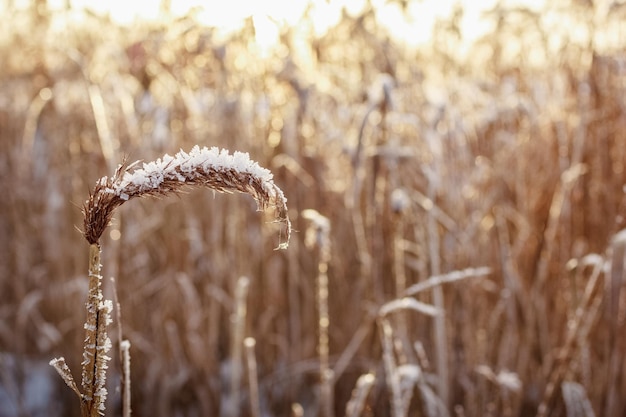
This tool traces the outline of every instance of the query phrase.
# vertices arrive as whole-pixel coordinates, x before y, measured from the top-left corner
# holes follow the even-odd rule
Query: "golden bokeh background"
[[[62,355],[78,379],[84,334],[88,246],[82,235],[82,206],[99,177],[112,174],[121,161],[150,160],[199,145],[245,152],[274,173],[274,181],[286,194],[294,233],[288,250],[275,250],[281,238],[271,212],[259,213],[251,197],[195,190],[178,197],[132,201],[120,208],[101,243],[105,296],[119,302],[109,334],[113,342],[106,415],[121,415],[119,341],[130,340],[133,414],[141,416],[534,416],[623,415],[626,408],[624,314],[626,307],[623,294],[626,212],[626,4],[618,1],[488,2],[445,2],[406,0],[339,2],[228,2],[127,4],[106,10],[77,2],[3,1],[0,32],[0,416],[79,415],[79,402],[47,362]]]

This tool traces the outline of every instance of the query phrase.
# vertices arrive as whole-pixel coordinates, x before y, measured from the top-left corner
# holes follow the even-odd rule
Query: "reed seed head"
[[[188,153],[181,151],[174,156],[166,155],[131,172],[132,168],[138,165],[139,161],[129,165],[120,165],[112,177],[104,177],[98,180],[83,208],[84,220],[84,236],[90,244],[97,243],[110,222],[115,209],[130,199],[146,196],[164,196],[180,192],[189,187],[206,187],[216,191],[225,193],[238,192],[250,194],[256,201],[261,211],[272,205],[276,210],[278,221],[284,223],[286,228],[286,240],[280,244],[279,248],[286,248],[290,237],[291,227],[287,212],[286,199],[281,189],[274,184],[272,173],[251,160],[247,153],[238,152],[230,153],[215,147],[209,148],[196,146]]]

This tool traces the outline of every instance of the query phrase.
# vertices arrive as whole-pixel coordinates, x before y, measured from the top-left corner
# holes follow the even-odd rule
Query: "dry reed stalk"
[[[442,401],[447,407],[449,403],[449,394],[448,383],[449,373],[447,333],[446,318],[442,315],[435,317],[434,331],[436,371],[438,376],[437,392]],[[428,210],[427,217],[428,251],[431,270],[431,274],[436,276],[441,274],[440,243],[440,238],[437,229],[437,221],[434,215]],[[441,286],[435,286],[433,292],[433,301],[434,307],[440,310],[445,310],[444,296],[443,291]],[[435,185],[430,181],[428,188],[428,197],[431,201],[435,201],[436,194]]]
[[[391,392],[391,415],[394,417],[404,417],[406,413],[402,396],[399,373],[397,371],[397,366],[394,351],[393,333],[392,328],[387,318],[381,317],[378,322],[381,330],[381,335],[383,351],[383,359],[387,385]]]
[[[223,409],[220,414],[224,416],[237,416],[240,414],[239,409],[241,394],[241,383],[243,371],[243,346],[247,311],[246,304],[249,285],[249,278],[244,276],[239,278],[237,282],[235,291],[234,310],[231,320],[232,324],[231,339],[231,354],[230,363],[231,367],[230,378],[230,384],[228,396],[223,402]]]
[[[393,251],[393,273],[395,285],[395,294],[396,298],[402,297],[406,289],[407,284],[406,263],[404,239],[404,231],[406,222],[405,218],[411,202],[406,192],[402,189],[395,189],[391,194],[392,221]],[[403,349],[399,351],[399,361],[403,363],[408,362],[407,355],[411,354],[409,331],[409,327],[406,314],[402,313],[397,315],[395,326],[395,330],[397,338]]]
[[[395,342],[392,328],[387,316],[393,313],[398,314],[404,314],[408,309],[432,317],[436,321],[438,317],[443,316],[443,311],[432,305],[421,302],[411,297],[403,297],[383,304],[378,311],[383,340],[383,359],[387,376],[387,382],[392,392],[392,416],[403,416],[407,414],[414,391],[414,387],[418,388],[424,404],[423,410],[427,416],[448,415],[447,406],[432,390],[423,380],[421,367],[414,364],[406,364],[398,365],[395,356],[394,346]],[[472,269],[470,274],[460,271],[442,276],[437,276],[415,286],[422,284],[414,293],[427,288],[440,288],[441,284],[458,280],[474,275],[476,270]]]
[[[112,309],[112,304],[110,300],[103,300],[101,285],[102,277],[100,273],[101,268],[100,261],[100,248],[98,244],[91,244],[89,255],[89,287],[88,298],[86,306],[87,314],[85,325],[86,337],[85,335],[82,369],[82,394],[78,389],[69,370],[63,358],[54,359],[50,363],[57,371],[72,390],[79,396],[81,403],[81,416],[86,417],[96,417],[104,413],[107,391],[105,387],[107,363],[110,359],[107,354],[111,347],[111,342],[105,329],[111,322],[110,314]]]
[[[123,339],[121,305],[119,300],[115,278],[111,277],[110,279],[113,291],[113,301],[116,307],[117,335],[117,339],[119,347],[119,356],[121,359],[121,372],[122,376],[120,384],[122,417],[130,417],[131,413],[130,380],[130,341]]]
[[[547,300],[539,295],[544,291],[549,274],[549,267],[554,255],[555,248],[557,247],[557,236],[562,224],[563,211],[564,207],[569,207],[572,189],[577,181],[586,171],[586,167],[581,164],[577,164],[566,169],[562,174],[553,195],[549,210],[549,218],[543,236],[543,242],[537,265],[537,274],[531,289],[531,301],[536,304],[536,308],[529,311],[537,311],[535,318],[540,335],[538,339],[542,352],[548,353],[550,349],[548,345],[549,339],[549,330],[547,326],[547,322],[544,318],[546,314]]]
[[[400,312],[406,310],[412,310],[432,317],[436,317],[443,314],[443,311],[429,304],[421,302],[415,298],[409,297],[405,297],[400,299],[396,299],[386,303],[379,308],[379,316],[384,317],[394,312]]]
[[[373,288],[375,283],[372,272],[373,261],[373,257],[369,249],[366,221],[361,211],[360,200],[364,182],[366,178],[366,172],[365,165],[363,161],[364,133],[370,114],[376,109],[377,105],[375,104],[370,106],[365,112],[359,130],[357,138],[357,145],[354,151],[352,160],[353,180],[351,192],[347,193],[344,204],[351,215],[351,218],[357,251],[359,256],[361,272],[360,275],[365,280],[367,284]]]
[[[104,400],[106,396],[105,384],[106,378],[106,362],[109,358],[105,356],[110,347],[110,341],[106,333],[106,327],[110,321],[110,317],[105,317],[110,311],[110,305],[107,313],[103,308],[102,281],[100,260],[101,252],[99,244],[91,244],[89,256],[89,288],[87,306],[87,319],[85,324],[86,334],[84,344],[82,382],[83,396],[87,416],[95,416],[99,412],[104,410]]]
[[[363,321],[352,337],[350,341],[344,349],[335,363],[333,370],[335,380],[339,380],[357,353],[362,344],[371,331],[371,325],[374,319],[374,315],[368,315]]]
[[[610,275],[607,280],[605,287],[606,296],[608,299],[606,310],[610,318],[609,343],[610,355],[608,367],[608,389],[605,406],[604,415],[615,415],[619,413],[617,410],[623,409],[622,405],[621,396],[617,388],[624,356],[623,347],[623,339],[621,329],[623,328],[624,316],[620,309],[620,300],[623,289],[624,282],[624,278],[626,274],[626,229],[615,235],[612,241],[612,251]]]
[[[408,295],[414,295],[420,292],[446,283],[450,283],[473,277],[482,277],[491,273],[491,268],[487,267],[480,267],[476,268],[469,268],[462,270],[454,271],[444,274],[430,277],[426,280],[418,283],[406,289],[405,294]]]
[[[405,261],[404,241],[403,232],[404,234],[405,221],[404,216],[410,202],[405,190],[397,189],[392,192],[391,199],[391,204],[394,215],[393,221],[394,225],[393,234],[393,252],[395,287],[395,296],[400,297],[403,295],[407,284],[407,279],[405,267],[406,259]],[[403,319],[402,327],[407,327]]]
[[[595,315],[592,310],[593,305],[596,298],[602,298],[602,294],[598,295],[598,290],[600,286],[600,277],[603,271],[605,260],[600,258],[598,259],[594,258],[594,268],[585,288],[582,299],[568,328],[566,339],[557,356],[557,360],[550,372],[540,405],[537,412],[537,417],[545,417],[549,415],[554,398],[569,369],[571,359],[573,358],[576,346],[577,337],[584,329],[583,325],[587,315]]]
[[[303,352],[302,348],[304,331],[303,330],[303,309],[300,296],[301,294],[301,283],[300,281],[302,273],[300,269],[300,262],[298,257],[301,252],[299,240],[294,240],[295,249],[290,250],[287,256],[288,272],[288,290],[289,318],[289,333],[290,337],[289,362],[294,363],[303,358]]]
[[[509,226],[507,224],[505,218],[506,214],[504,210],[497,210],[495,213],[495,226],[498,239],[501,262],[502,262],[502,275],[504,286],[510,292],[512,300],[518,300],[524,305],[530,305],[530,301],[528,301],[528,294],[522,290],[521,279],[518,268],[512,255],[512,251]],[[505,305],[507,312],[508,324],[505,330],[507,334],[504,338],[501,351],[506,357],[502,363],[507,364],[516,356],[518,363],[528,363],[531,352],[527,344],[520,343],[520,335],[525,331],[530,331],[522,327],[522,323],[526,322],[525,317],[527,313],[523,310],[517,310],[517,302],[507,302]]]
[[[126,340],[122,340],[120,343],[121,356],[122,360],[122,417],[130,417],[131,413],[131,385],[130,357],[130,341]]]
[[[246,337],[244,342],[248,372],[248,380],[250,396],[250,409],[252,417],[260,417],[261,415],[259,392],[258,374],[256,356],[255,352],[256,340],[252,337]]]
[[[113,170],[115,161],[115,149],[119,147],[114,142],[112,133],[108,123],[104,100],[99,86],[95,84],[90,84],[88,87],[88,93],[98,135],[101,151],[109,169]]]
[[[53,94],[50,88],[46,87],[39,91],[39,94],[32,100],[26,113],[26,120],[24,126],[24,130],[22,142],[22,150],[27,160],[31,160],[30,155],[33,150],[39,120],[44,109],[47,103],[53,99]]]
[[[320,357],[321,403],[322,417],[333,417],[333,372],[330,367],[329,358],[329,329],[330,319],[328,303],[329,292],[328,273],[328,266],[331,257],[330,240],[330,221],[312,208],[302,212],[303,217],[311,222],[306,234],[306,243],[309,248],[317,248],[319,252],[318,263],[317,287],[318,319],[318,353]]]
[[[359,417],[363,411],[367,397],[374,383],[376,378],[373,373],[366,373],[359,377],[354,388],[350,399],[346,406],[346,417]]]

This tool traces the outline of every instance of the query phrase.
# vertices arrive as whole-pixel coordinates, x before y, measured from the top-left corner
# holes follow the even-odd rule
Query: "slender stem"
[[[318,272],[316,280],[316,297],[318,313],[318,345],[320,380],[321,387],[320,391],[321,417],[334,417],[333,409],[334,403],[333,395],[334,373],[330,367],[329,356],[329,330],[330,318],[328,301],[329,297],[329,286],[328,267],[331,259],[330,236],[330,223],[328,219],[316,211],[309,209],[302,212],[303,217],[311,221],[306,234],[305,242],[308,248],[318,248]]]
[[[387,383],[388,388],[391,390],[391,415],[394,417],[405,417],[405,412],[402,399],[401,388],[394,353],[393,344],[393,333],[392,328],[388,320],[384,317],[379,319],[379,325],[381,332],[383,351],[383,359]]]
[[[244,341],[248,373],[248,379],[250,395],[250,409],[252,417],[261,417],[260,407],[258,377],[257,364],[255,352],[255,347],[256,343],[255,339],[251,337],[247,337]]]
[[[322,417],[333,417],[333,373],[330,368],[329,357],[329,328],[330,320],[328,306],[328,294],[329,292],[327,271],[328,265],[327,255],[322,254],[318,267],[319,273],[317,278],[318,296],[318,305],[319,319],[318,324],[319,328],[318,351],[320,358],[321,399],[322,413]],[[324,252],[326,248],[322,246],[321,251]]]
[[[352,393],[352,395],[346,407],[346,417],[360,417],[366,404],[367,397],[376,379],[374,373],[367,373],[360,376]]]
[[[446,320],[444,315],[440,315],[435,318],[435,327],[434,331],[436,351],[436,359],[438,379],[437,384],[437,392],[442,402],[447,406],[449,405],[448,377],[448,360]],[[437,228],[436,220],[432,213],[428,211],[427,222],[427,226],[429,241],[429,253],[431,268],[431,273],[436,276],[441,274],[441,261],[439,255],[440,243]],[[441,311],[445,310],[444,296],[442,286],[438,286],[433,289],[433,303],[436,308]],[[431,184],[429,191],[429,198],[435,202],[435,191]]]
[[[122,413],[123,417],[131,417],[131,390],[130,381],[131,383],[130,374],[130,343],[127,339],[120,342],[120,347],[122,354]]]
[[[247,311],[246,304],[250,278],[243,276],[238,279],[235,291],[235,310],[232,315],[231,363],[232,365],[230,385],[230,396],[225,403],[222,415],[227,416],[238,416],[240,413],[241,384],[243,369],[242,363],[243,359],[243,344]]]
[[[101,269],[100,258],[101,252],[98,243],[90,244],[89,255],[89,265],[88,269],[89,283],[88,298],[86,306],[87,314],[85,325],[86,337],[85,335],[82,368],[82,388],[81,415],[86,416],[91,415],[90,411],[92,408],[94,398],[95,374],[97,348],[97,332],[98,326],[99,304],[102,298],[101,287],[102,278],[100,274]]]

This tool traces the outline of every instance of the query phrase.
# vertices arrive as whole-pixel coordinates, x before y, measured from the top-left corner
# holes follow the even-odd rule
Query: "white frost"
[[[201,147],[195,145],[189,153],[181,150],[174,156],[166,155],[156,161],[143,164],[142,168],[124,174],[122,181],[114,186],[113,192],[126,201],[129,197],[129,189],[134,189],[138,192],[144,192],[158,188],[166,180],[172,180],[183,182],[187,179],[192,179],[211,172],[232,170],[242,173],[246,173],[258,178],[263,182],[266,189],[272,196],[276,196],[276,189],[271,186],[273,175],[270,171],[258,165],[255,161],[251,160],[248,153],[238,152],[231,154],[225,149]],[[279,196],[284,199],[284,195]]]

